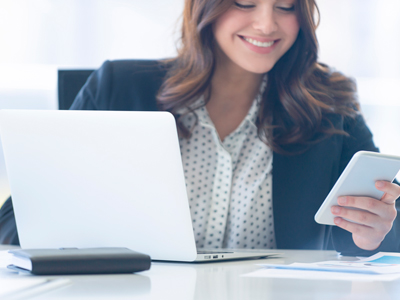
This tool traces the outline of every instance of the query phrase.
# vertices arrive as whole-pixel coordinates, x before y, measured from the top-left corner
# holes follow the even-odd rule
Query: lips
[[[240,38],[249,49],[257,53],[262,54],[267,54],[273,51],[273,50],[280,41],[280,39],[275,39],[257,38],[245,36],[241,36],[239,35]]]
[[[246,37],[243,37],[244,40],[256,46],[266,48],[271,46],[276,42],[274,41],[266,42],[262,42],[258,40]]]

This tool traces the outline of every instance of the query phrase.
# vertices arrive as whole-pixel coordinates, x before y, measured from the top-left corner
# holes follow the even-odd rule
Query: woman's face
[[[294,43],[298,35],[299,29],[299,23],[296,14],[296,0],[236,0],[231,8],[219,17],[214,24],[213,29],[214,36],[218,46],[216,57],[217,57],[217,64],[224,67],[239,67],[244,70],[253,73],[261,74],[270,71],[278,60],[285,54]]]

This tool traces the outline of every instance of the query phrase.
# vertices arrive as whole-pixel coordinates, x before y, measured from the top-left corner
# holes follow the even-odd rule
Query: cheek
[[[296,17],[294,17],[287,20],[285,25],[287,37],[288,35],[292,41],[293,42],[295,41],[298,35],[300,28],[300,26],[298,21]]]
[[[237,11],[233,10],[228,10],[228,11],[221,15],[215,22],[213,26],[213,32],[214,36],[217,40],[224,40],[231,39],[238,30],[240,30],[240,27],[243,22],[241,19],[242,19],[240,15]]]

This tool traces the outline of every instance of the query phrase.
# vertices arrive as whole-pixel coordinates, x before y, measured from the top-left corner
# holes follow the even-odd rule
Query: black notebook
[[[21,271],[27,271],[36,275],[54,275],[77,274],[101,274],[124,273],[130,273],[142,271],[150,269],[151,261],[150,256],[130,250],[126,248],[68,248],[64,249],[36,249],[14,250],[8,252],[13,254],[12,263],[8,268]]]

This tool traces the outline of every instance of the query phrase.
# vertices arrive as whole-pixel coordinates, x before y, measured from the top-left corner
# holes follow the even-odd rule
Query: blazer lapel
[[[314,221],[314,216],[339,175],[339,170],[338,155],[337,151],[339,147],[334,138],[329,138],[315,145],[305,152],[298,155],[282,155],[274,152],[273,159],[273,203],[275,234],[278,248],[285,249],[322,249],[324,246],[325,226],[318,224]]]

